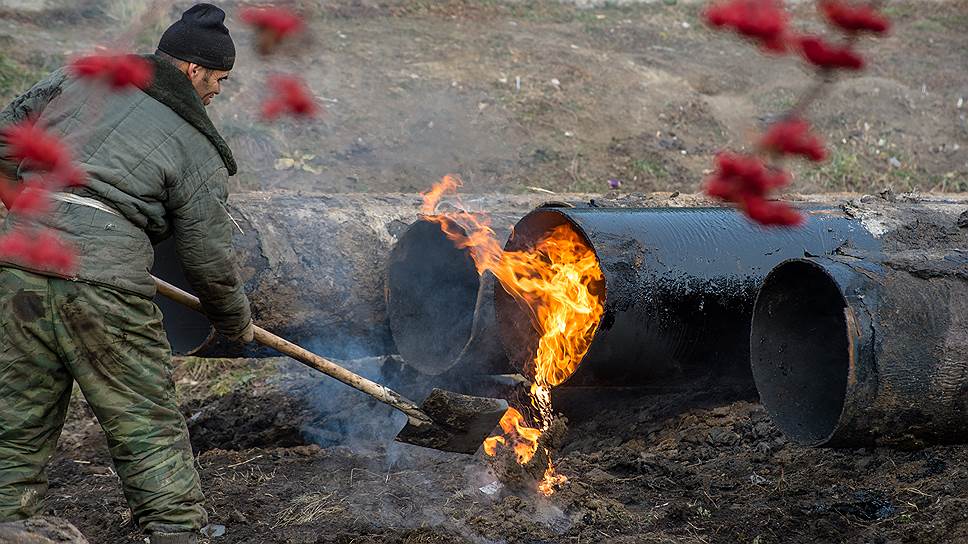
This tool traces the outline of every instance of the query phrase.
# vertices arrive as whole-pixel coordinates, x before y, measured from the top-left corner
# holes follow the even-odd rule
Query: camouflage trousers
[[[42,513],[47,486],[46,466],[53,454],[64,423],[75,379],[102,427],[133,518],[147,532],[177,532],[198,530],[207,523],[203,496],[189,441],[186,424],[176,405],[170,351],[157,306],[150,300],[97,286],[41,276],[9,268],[0,268],[0,522],[16,520]]]

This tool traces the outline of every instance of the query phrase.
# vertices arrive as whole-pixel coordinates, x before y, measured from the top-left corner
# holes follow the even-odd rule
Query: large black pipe
[[[491,273],[479,274],[467,248],[459,248],[444,233],[439,222],[444,216],[432,219],[420,218],[399,237],[389,256],[387,279],[387,309],[389,325],[398,352],[408,365],[426,375],[441,375],[452,369],[456,372],[455,378],[485,374],[500,374],[512,371],[505,349],[501,343],[494,312],[494,292],[496,279]],[[499,243],[504,244],[510,235],[512,227],[528,210],[517,212],[502,211],[487,213],[487,221]],[[567,202],[547,202],[541,207],[573,207]],[[462,228],[451,222],[449,229],[464,232]]]
[[[395,239],[415,217],[420,204],[419,195],[308,195],[285,193],[246,193],[232,196],[228,210],[238,225],[233,241],[240,272],[250,299],[254,320],[263,327],[319,353],[338,358],[354,358],[395,352],[387,323],[383,287],[386,258]],[[204,317],[161,298],[156,298],[164,313],[166,330],[175,352],[210,357],[255,356],[272,355],[271,351],[251,345],[243,346],[212,334],[210,326]],[[189,288],[170,240],[156,247],[154,273],[184,288]]]
[[[452,370],[455,378],[479,380],[479,376],[519,372],[510,363],[498,332],[494,306],[494,291],[496,279],[489,273],[479,275],[467,249],[458,248],[444,233],[436,220],[421,218],[400,235],[389,256],[387,280],[387,310],[389,325],[398,352],[409,365],[427,375],[440,375]],[[505,203],[497,208],[491,206],[485,214],[495,237],[502,245],[508,239],[513,225],[532,209],[512,208]],[[543,202],[540,208],[567,208],[590,205],[588,199],[567,195],[565,200]],[[655,205],[652,197],[627,195],[612,203],[622,206],[640,206]],[[450,225],[454,230],[462,230],[457,225]],[[479,199],[475,207],[483,203]]]
[[[749,327],[756,294],[766,274],[779,262],[808,254],[827,255],[844,246],[871,249],[879,243],[860,222],[846,217],[838,208],[816,208],[808,210],[805,225],[795,228],[765,228],[756,225],[734,210],[719,208],[612,209],[577,208],[573,209],[539,209],[524,217],[516,226],[506,249],[517,250],[529,247],[558,225],[569,225],[582,235],[598,258],[605,280],[604,313],[588,352],[567,385],[637,384],[644,385],[668,384],[710,375],[735,380],[753,390],[749,366]],[[526,369],[534,351],[538,335],[529,323],[528,311],[502,289],[496,289],[496,313],[502,339],[516,368]]]
[[[473,361],[473,367],[483,372],[500,372],[507,367],[507,357],[497,333],[493,305],[495,279],[490,273],[480,276],[467,250],[458,248],[444,233],[436,221],[421,219],[407,229],[390,253],[387,282],[387,304],[389,325],[399,354],[411,366],[426,375],[440,375],[464,361]],[[500,216],[494,222],[496,235],[502,242],[506,240],[515,218]]]
[[[417,218],[423,197],[415,194],[341,194],[337,195],[251,192],[231,196],[229,210],[239,226],[233,239],[240,270],[251,303],[254,320],[264,328],[330,357],[348,359],[396,353],[389,323],[385,286],[390,249]],[[176,353],[213,357],[254,356],[272,355],[271,351],[228,342],[212,333],[209,322],[202,316],[159,297],[169,338]],[[507,216],[505,228],[546,199],[537,195],[471,195],[464,200],[476,209],[487,209]],[[154,273],[179,286],[190,290],[171,242],[157,246]],[[415,367],[419,367],[421,359],[414,357]]]
[[[856,446],[889,445],[917,447],[927,443],[962,443],[968,440],[968,255],[963,251],[940,252],[919,250],[901,254],[792,260],[778,265],[766,278],[755,305],[751,335],[751,361],[755,382],[764,407],[783,432],[795,442],[813,446]]]

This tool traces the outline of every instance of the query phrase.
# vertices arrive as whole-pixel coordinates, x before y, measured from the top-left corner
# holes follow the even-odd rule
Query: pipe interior
[[[530,368],[537,349],[540,334],[532,324],[531,311],[526,304],[517,300],[499,286],[495,288],[495,307],[502,340],[508,354],[509,359],[514,367],[523,371]],[[579,235],[583,242],[594,252],[594,247],[583,231],[566,216],[551,209],[540,209],[527,216],[518,223],[505,247],[506,251],[530,250],[546,235],[558,226],[566,225]],[[603,280],[599,290],[591,290],[605,305],[606,287]],[[564,381],[573,376],[580,364]],[[601,261],[596,254],[599,265]]]
[[[425,374],[436,375],[446,371],[454,362],[469,340],[480,283],[480,278],[468,252],[458,248],[446,236],[437,223],[425,219],[415,223],[403,234],[391,253],[388,277],[388,314],[391,331],[399,353],[409,365]]]
[[[835,282],[821,266],[809,261],[790,261],[780,265],[769,274],[760,291],[754,311],[751,333],[751,363],[756,386],[765,409],[781,430],[791,439],[801,444],[816,445],[826,441],[834,433],[844,407],[849,369],[849,341],[845,312],[846,302]]]
[[[158,294],[153,300],[163,312],[163,322],[166,334],[173,353],[177,355],[191,354],[206,343],[213,332],[211,323],[204,315]],[[169,239],[155,246],[155,256],[151,274],[183,289],[191,291],[175,249],[174,238]]]

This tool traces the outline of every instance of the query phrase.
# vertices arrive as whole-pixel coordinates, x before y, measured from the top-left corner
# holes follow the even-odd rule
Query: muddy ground
[[[360,394],[321,378],[289,360],[177,360],[176,381],[195,447],[212,523],[226,525],[226,534],[212,543],[408,543],[749,542],[968,543],[968,446],[934,447],[916,451],[881,449],[815,450],[788,444],[760,406],[743,394],[710,384],[673,391],[619,390],[574,392],[559,407],[571,414],[571,429],[557,465],[570,481],[549,499],[532,492],[487,489],[496,480],[484,458],[434,452],[391,441],[402,420]],[[73,521],[93,543],[138,543],[142,537],[132,524],[98,426],[85,405],[75,397],[69,423],[51,467],[50,513]],[[417,396],[422,388],[394,362],[371,358],[355,367]]]

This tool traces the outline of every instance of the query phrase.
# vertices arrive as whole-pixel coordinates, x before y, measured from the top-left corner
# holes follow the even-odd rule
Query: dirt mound
[[[239,450],[263,447],[292,447],[308,444],[302,435],[303,424],[310,418],[307,408],[302,403],[278,393],[254,396],[244,391],[237,391],[206,405],[188,409],[187,420],[193,448],[196,452],[214,449]]]
[[[271,62],[241,54],[236,76],[210,109],[217,125],[237,154],[241,174],[231,180],[233,190],[278,189],[341,192],[422,191],[448,171],[463,174],[467,191],[526,191],[532,186],[559,192],[605,191],[610,179],[621,179],[623,190],[697,190],[716,150],[748,146],[751,132],[790,107],[809,85],[812,75],[793,59],[762,56],[741,40],[706,28],[701,18],[702,2],[480,2],[453,0],[436,2],[344,0],[317,6],[302,2],[311,36]],[[860,46],[871,67],[858,78],[845,77],[812,111],[832,149],[831,161],[821,166],[799,166],[794,191],[910,189],[968,190],[968,112],[964,71],[949,68],[962,65],[967,36],[964,0],[887,6],[894,27],[889,37],[862,40]],[[0,95],[9,98],[70,56],[134,27],[137,46],[148,50],[157,42],[158,26],[135,27],[146,2],[109,3],[90,0],[63,10],[22,11],[59,2],[6,2],[0,40],[10,45],[0,57]],[[265,123],[258,119],[267,72],[301,73],[327,109],[326,115],[317,123]],[[239,51],[251,51],[250,36],[235,18],[237,3],[226,3]],[[798,2],[793,8],[803,29],[820,26],[813,2]]]

